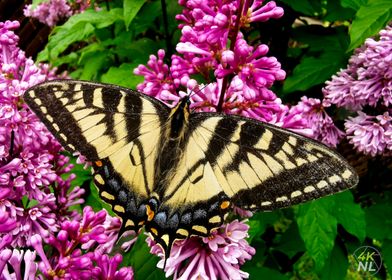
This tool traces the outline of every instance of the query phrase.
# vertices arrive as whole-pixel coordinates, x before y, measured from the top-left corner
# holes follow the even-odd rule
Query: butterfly
[[[99,190],[100,197],[112,206],[113,211],[122,218],[122,231],[133,230],[137,232],[143,227],[163,249],[167,258],[174,241],[192,236],[209,236],[213,230],[222,225],[228,212],[235,206],[243,209],[267,211],[289,206],[345,190],[358,184],[358,176],[350,165],[337,153],[320,143],[276,126],[240,116],[215,113],[191,113],[189,96],[184,98],[172,109],[160,101],[136,91],[113,85],[73,80],[55,80],[39,84],[26,91],[24,100],[68,152],[79,152],[92,162],[94,173],[94,181]]]

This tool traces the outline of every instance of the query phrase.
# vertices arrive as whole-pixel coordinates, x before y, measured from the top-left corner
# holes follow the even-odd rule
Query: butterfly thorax
[[[169,136],[170,140],[176,140],[180,138],[183,138],[184,134],[184,130],[188,123],[189,113],[189,108],[190,102],[188,97],[184,97],[186,98],[181,99],[179,103],[172,109],[169,120],[170,120],[170,132]]]
[[[159,193],[163,192],[167,183],[173,174],[172,173],[179,159],[181,158],[183,149],[186,141],[185,140],[187,132],[189,117],[189,108],[190,102],[188,97],[185,97],[172,109],[166,127],[166,138],[159,147],[161,151],[156,163],[157,169],[156,177],[155,181],[157,184],[154,189],[155,192]]]

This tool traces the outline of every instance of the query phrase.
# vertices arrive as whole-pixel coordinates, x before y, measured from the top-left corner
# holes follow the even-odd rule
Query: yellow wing
[[[90,82],[67,80],[44,82],[28,90],[25,96],[26,102],[46,126],[68,151],[72,152],[79,151],[90,161],[95,162],[95,180],[104,199],[113,205],[113,209],[122,216],[126,216],[127,200],[134,199],[136,208],[128,211],[135,212],[142,201],[148,199],[155,185],[156,163],[162,139],[169,110],[163,103],[134,91],[112,85],[98,84]],[[130,191],[125,195],[122,189]]]
[[[342,157],[327,147],[317,142],[294,133],[274,126],[243,117],[201,113],[193,115],[189,124],[188,142],[173,177],[167,186],[161,202],[173,209],[181,209],[190,205],[204,202],[208,204],[209,200],[224,193],[237,206],[248,209],[270,210],[287,206],[341,191],[356,185],[358,180],[356,173]]]

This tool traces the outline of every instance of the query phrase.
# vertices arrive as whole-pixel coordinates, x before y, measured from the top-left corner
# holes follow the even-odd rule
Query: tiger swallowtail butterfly
[[[122,231],[133,230],[137,232],[143,225],[155,241],[163,247],[167,258],[174,240],[193,236],[207,236],[224,222],[225,215],[234,206],[249,210],[271,210],[288,206],[342,191],[357,184],[358,178],[352,167],[338,154],[320,143],[276,126],[240,116],[215,113],[194,113],[189,110],[189,97],[184,98],[172,109],[158,100],[135,91],[117,86],[84,81],[66,80],[56,80],[39,84],[29,89],[24,96],[26,102],[67,151],[73,152],[78,151],[93,163],[94,179],[101,198],[112,206],[114,212],[122,218]]]

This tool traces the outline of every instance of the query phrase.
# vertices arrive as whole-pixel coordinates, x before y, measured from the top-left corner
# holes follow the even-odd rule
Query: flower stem
[[[168,55],[167,57],[170,58],[173,53],[173,49],[171,43],[171,36],[169,35],[168,20],[167,9],[167,5],[165,0],[161,0],[162,13],[164,28],[165,37],[166,47]]]

